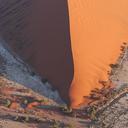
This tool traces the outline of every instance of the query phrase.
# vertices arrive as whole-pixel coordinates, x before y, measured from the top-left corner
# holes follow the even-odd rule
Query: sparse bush
[[[65,127],[63,128],[75,128],[75,126],[71,123],[69,124]]]
[[[58,121],[54,120],[50,128],[61,128],[60,123]]]
[[[64,106],[60,106],[61,111],[66,114],[68,114],[72,113],[72,108],[65,105]]]

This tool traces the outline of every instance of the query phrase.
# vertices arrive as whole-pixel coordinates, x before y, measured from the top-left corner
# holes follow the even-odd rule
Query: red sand
[[[93,0],[69,0],[69,6],[71,30],[71,34],[72,42],[71,40],[74,62],[75,70],[75,74],[70,91],[70,95],[71,101],[73,107],[78,106],[83,100],[83,96],[85,96],[89,95],[90,91],[95,88],[100,87],[99,80],[107,80],[108,78],[107,71],[111,70],[110,69],[109,64],[111,64],[115,63],[120,53],[120,47],[122,43],[128,40],[128,1],[126,0],[97,0],[99,1]]]
[[[67,2],[64,0],[37,0],[39,1],[31,0],[24,0],[20,1],[14,0],[0,0],[0,36],[12,47],[14,51],[18,54],[35,69],[43,77],[47,78],[52,84],[54,88],[58,89],[60,93],[62,98],[69,104],[69,92],[70,94],[71,103],[73,107],[78,106],[83,100],[83,96],[89,95],[90,91],[96,87],[100,87],[99,80],[107,80],[108,78],[107,71],[111,70],[108,64],[115,63],[120,53],[120,47],[122,43],[128,41],[128,1],[126,0],[69,0],[69,17],[68,16],[68,11]],[[69,18],[70,16],[70,28],[71,30],[69,34]],[[70,39],[70,33],[71,35],[71,42]]]

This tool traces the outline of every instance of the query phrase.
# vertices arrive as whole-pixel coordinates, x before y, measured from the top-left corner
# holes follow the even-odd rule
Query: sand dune
[[[100,87],[99,80],[107,80],[108,78],[107,71],[111,71],[110,70],[109,64],[111,64],[115,63],[120,53],[120,47],[122,43],[123,42],[127,42],[128,40],[128,8],[127,10],[128,1],[126,0],[112,0],[114,1],[108,0],[97,0],[99,1],[91,0],[69,0],[70,26],[71,24],[71,41],[73,54],[75,75],[72,84],[70,91],[71,101],[73,106],[75,106],[82,102],[83,98],[83,96],[87,96],[93,88]]]
[[[71,100],[72,107],[78,106],[83,100],[83,96],[89,95],[90,91],[95,88],[100,88],[99,80],[107,80],[108,76],[107,72],[110,71],[109,64],[115,63],[120,53],[120,47],[123,42],[127,42],[128,38],[128,8],[127,10],[128,0],[97,0],[99,1],[91,0],[68,0],[68,5],[66,1],[54,0],[55,1],[47,0],[21,0],[23,1],[15,0],[0,0],[0,36],[10,45],[14,52],[18,54],[21,58],[37,71],[43,78],[47,78],[49,82],[53,85],[53,88],[59,90],[61,96],[68,104]],[[69,13],[67,12],[69,7]]]
[[[71,48],[69,28],[68,6],[66,1],[54,0],[55,1],[47,0],[37,0],[39,1],[31,0],[0,0],[0,34],[5,41],[10,45],[14,52],[18,54],[22,59],[35,69],[36,72],[42,76],[42,78],[46,78],[53,86],[53,90],[55,89],[59,90],[61,96],[65,102],[69,103],[69,90],[71,82],[73,78],[73,64]]]

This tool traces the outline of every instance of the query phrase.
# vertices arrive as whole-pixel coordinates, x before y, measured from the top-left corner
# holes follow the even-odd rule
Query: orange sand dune
[[[18,54],[21,58],[35,69],[42,77],[47,79],[53,86],[53,88],[58,90],[61,96],[68,105],[71,101],[73,108],[83,102],[83,97],[89,94],[91,90],[97,87],[100,87],[99,80],[107,80],[108,78],[107,71],[111,70],[108,64],[115,63],[120,53],[120,47],[123,42],[127,42],[128,38],[128,0],[68,0],[68,5],[66,0],[37,0],[39,1],[31,0],[0,0],[0,36],[10,45],[14,52]],[[70,33],[69,30],[69,17],[70,19]],[[69,8],[69,16],[68,13],[68,6]],[[73,58],[71,57],[73,52]],[[71,36],[71,42],[70,39],[70,34]]]
[[[76,106],[82,102],[83,100],[83,96],[85,96],[89,94],[91,90],[97,87],[100,87],[99,80],[107,80],[108,78],[107,71],[111,70],[110,69],[109,64],[115,63],[120,53],[120,47],[122,43],[128,40],[128,0],[68,0],[69,4],[70,22],[71,32],[72,48],[74,61],[75,71],[74,78],[70,91],[70,95],[72,106]]]

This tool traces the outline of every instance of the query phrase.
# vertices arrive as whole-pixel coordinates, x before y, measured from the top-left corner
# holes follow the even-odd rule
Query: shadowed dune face
[[[47,79],[53,85],[54,89],[59,90],[61,97],[69,104],[69,91],[70,87],[73,77],[73,64],[70,39],[69,24],[68,9],[67,2],[64,0],[61,1],[59,0],[50,1],[52,0],[37,0],[39,1],[31,0],[0,0],[0,34],[17,54],[18,54],[36,70],[42,77]]]
[[[109,64],[111,64],[115,63],[120,53],[120,47],[122,43],[128,40],[128,1],[126,0],[97,0],[99,1],[93,0],[69,0],[69,10],[70,16],[71,38],[74,63],[74,78],[70,91],[71,100],[72,106],[76,106],[82,102],[83,100],[83,96],[85,96],[89,95],[90,91],[95,88],[100,88],[99,80],[107,80],[108,78],[107,71],[111,71],[110,70]]]
[[[42,76],[47,78],[52,85],[54,85],[55,88],[59,90],[60,94],[67,103],[69,103],[69,91],[70,87],[73,77],[73,61],[71,49],[70,34],[69,29],[69,25],[68,8],[67,3],[65,0],[59,1],[61,0],[53,0],[55,1],[47,0],[38,0],[38,3],[36,0],[34,3],[32,16],[30,22],[31,26],[30,27],[31,34],[34,39],[35,44],[34,42],[33,48],[34,48],[36,52],[34,55],[35,56],[31,61],[32,64]]]

